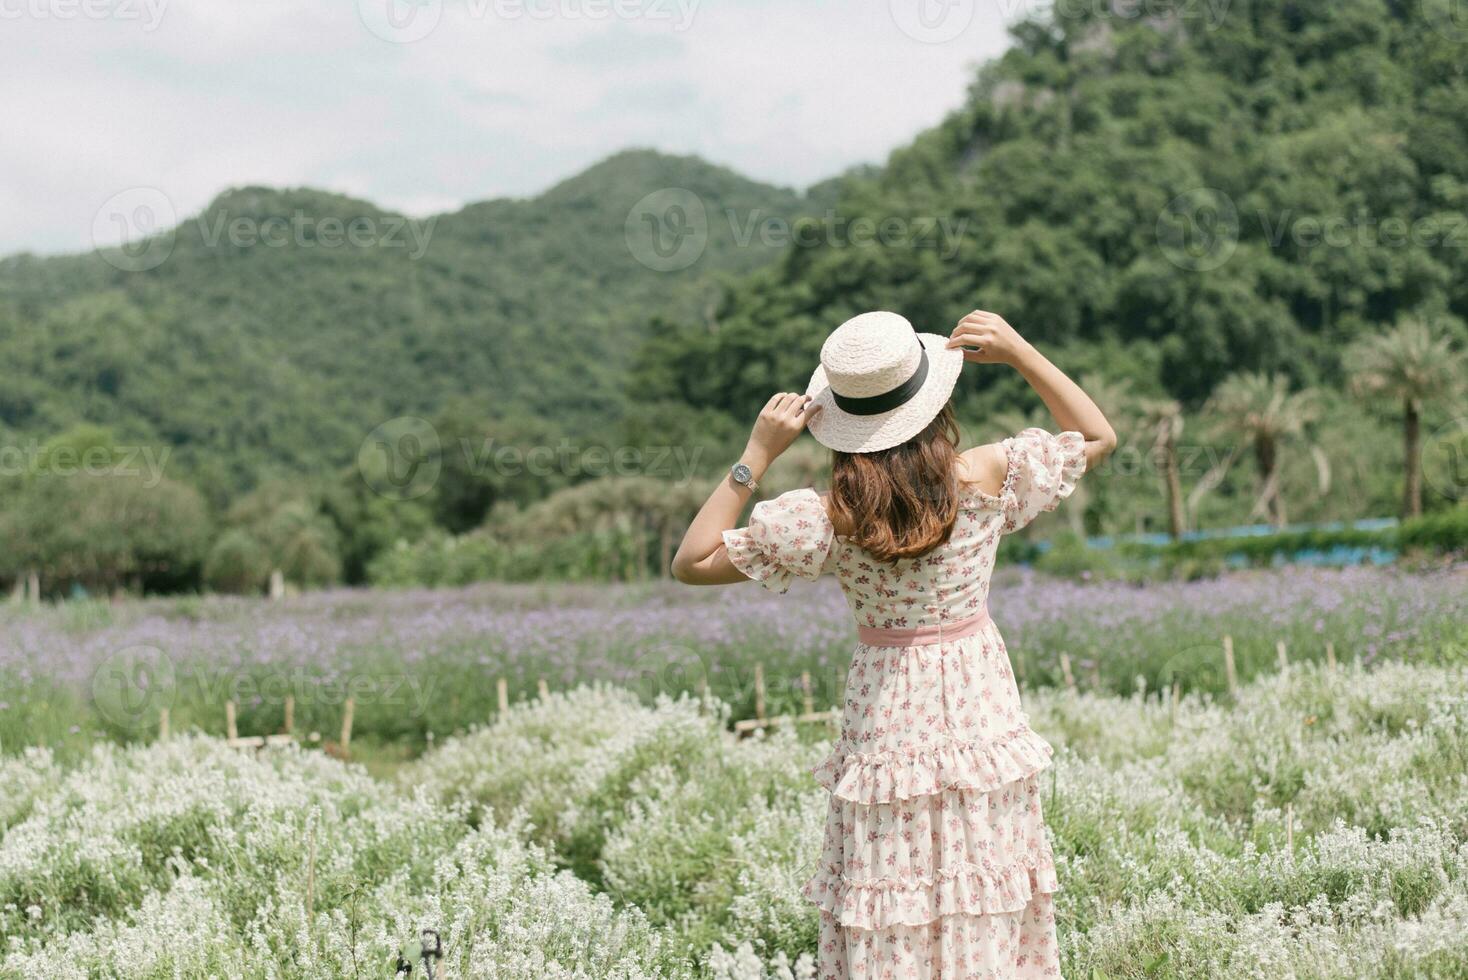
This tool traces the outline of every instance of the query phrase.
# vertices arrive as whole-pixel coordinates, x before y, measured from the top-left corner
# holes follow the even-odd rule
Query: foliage
[[[663,699],[653,705],[606,687],[580,689],[516,707],[494,724],[452,741],[385,783],[321,754],[291,749],[252,756],[196,736],[127,749],[104,746],[66,766],[42,750],[2,761],[8,827],[0,838],[0,923],[7,937],[0,973],[24,977],[205,975],[303,977],[387,974],[421,927],[442,932],[449,974],[514,978],[810,978],[817,933],[815,907],[799,895],[826,818],[826,798],[805,770],[829,745],[788,731],[738,742],[725,730],[726,709],[713,701]],[[1025,695],[1031,724],[1058,748],[1053,768],[1040,778],[1062,888],[1057,897],[1063,971],[1068,975],[1258,977],[1455,976],[1468,966],[1461,923],[1468,910],[1468,786],[1460,777],[1468,746],[1465,667],[1384,663],[1373,669],[1303,665],[1259,678],[1230,699],[1041,691]]]
[[[1399,551],[1421,551],[1445,554],[1468,552],[1468,507],[1461,506],[1384,527],[1355,527],[1323,528],[1275,533],[1193,538],[1157,545],[1129,541],[1118,546],[1119,553],[1134,559],[1158,558],[1168,563],[1201,559],[1234,559],[1256,567],[1285,564],[1309,554],[1327,554],[1337,551],[1393,553]]]
[[[775,254],[759,235],[744,243],[724,214],[790,219],[812,205],[797,193],[757,183],[697,159],[632,150],[610,158],[530,200],[489,200],[446,215],[413,221],[361,201],[313,190],[231,189],[166,234],[167,260],[152,270],[122,271],[101,254],[45,258],[23,255],[0,260],[0,355],[17,381],[0,394],[0,426],[41,439],[83,421],[105,423],[129,441],[173,445],[179,476],[198,480],[215,501],[276,475],[324,474],[350,462],[375,426],[402,415],[432,419],[457,401],[482,419],[512,405],[522,418],[551,420],[578,440],[612,441],[623,413],[625,364],[644,323],[652,316],[700,316],[713,294],[716,275],[757,269]],[[639,199],[661,188],[683,188],[697,196],[709,217],[704,252],[690,268],[662,273],[642,264],[628,244],[627,221]],[[311,233],[335,223],[360,226],[366,234],[335,244]],[[458,450],[456,430],[443,432],[445,448]],[[459,506],[447,494],[445,518]]]
[[[1072,531],[1097,533],[1242,524],[1264,502],[1276,520],[1331,521],[1419,508],[1416,425],[1438,428],[1459,410],[1449,386],[1467,320],[1468,79],[1441,4],[1313,0],[1281,6],[1244,0],[1214,10],[1053,9],[1015,26],[1013,47],[977,72],[962,106],[876,167],[862,167],[800,194],[755,183],[698,160],[635,150],[614,157],[528,201],[489,201],[419,224],[357,200],[310,190],[232,189],[163,237],[164,263],[132,272],[117,253],[0,260],[0,352],[15,378],[0,395],[0,451],[106,423],[120,445],[170,450],[169,478],[199,489],[223,532],[245,530],[297,584],[365,581],[375,561],[404,541],[417,559],[382,557],[392,582],[457,581],[524,561],[499,562],[528,536],[509,525],[540,522],[540,504],[571,509],[579,487],[617,477],[668,475],[561,462],[560,450],[686,449],[691,458],[671,482],[719,473],[768,392],[801,386],[830,327],[863,308],[901,309],[921,329],[942,332],[975,305],[999,310],[1099,393],[1123,434],[1123,448],[1067,511]],[[665,568],[659,540],[672,519],[641,515],[616,525],[554,531],[545,576],[633,578]],[[700,256],[688,269],[660,272],[635,245],[639,201],[673,187],[690,190],[709,221]],[[1015,374],[991,367],[957,390],[959,416],[985,438],[1040,405]],[[373,454],[379,426],[410,416],[434,434],[417,459],[437,474],[420,497],[384,489]],[[1347,395],[1400,396],[1404,362],[1388,345],[1410,355],[1424,416],[1403,422],[1406,463],[1390,426]],[[282,480],[298,503],[275,524],[229,516],[244,495]],[[48,546],[27,540],[41,517],[1,484],[0,527],[35,558]],[[497,543],[451,574],[435,572],[444,541],[484,533]],[[199,556],[169,564],[151,588],[199,586]],[[368,241],[333,245],[319,234],[330,221],[369,229]],[[100,584],[130,562],[94,556],[80,561]],[[548,470],[502,464],[500,454],[555,453]],[[1276,398],[1278,412],[1265,419],[1238,396]],[[301,227],[280,241],[226,230]],[[1405,345],[1414,324],[1432,324],[1432,337]],[[765,234],[771,223],[792,222],[794,238]]]

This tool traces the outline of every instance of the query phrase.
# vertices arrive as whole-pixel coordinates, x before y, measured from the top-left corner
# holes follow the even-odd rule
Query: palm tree
[[[1291,391],[1289,379],[1280,374],[1238,373],[1227,377],[1214,392],[1206,408],[1216,434],[1245,443],[1252,447],[1259,473],[1259,504],[1268,507],[1277,528],[1286,524],[1286,508],[1279,477],[1281,448],[1289,443],[1303,438],[1307,427],[1317,416],[1316,400],[1310,391]]]
[[[1143,425],[1152,432],[1154,448],[1160,460],[1168,509],[1169,536],[1177,541],[1186,530],[1186,524],[1179,461],[1179,443],[1184,427],[1184,419],[1180,403],[1171,399],[1144,399],[1139,406]]]
[[[1463,353],[1454,350],[1445,334],[1416,319],[1405,319],[1392,331],[1363,338],[1347,349],[1344,363],[1351,376],[1351,386],[1357,394],[1401,408],[1404,440],[1404,487],[1402,509],[1402,518],[1418,517],[1422,512],[1420,430],[1424,404],[1449,397],[1460,387],[1464,364]]]

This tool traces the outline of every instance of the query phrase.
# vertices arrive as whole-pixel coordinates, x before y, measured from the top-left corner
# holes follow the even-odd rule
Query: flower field
[[[36,612],[0,605],[0,752],[27,743],[82,750],[98,739],[152,739],[165,706],[174,731],[225,732],[224,702],[235,701],[242,734],[279,730],[289,696],[298,728],[335,733],[347,697],[354,699],[356,738],[419,751],[434,739],[491,720],[497,709],[496,681],[504,677],[512,700],[534,696],[541,680],[553,691],[604,681],[633,689],[649,704],[657,694],[708,691],[731,706],[736,718],[754,715],[754,665],[763,663],[772,713],[800,706],[799,674],[809,672],[817,705],[838,704],[854,632],[844,600],[832,581],[822,581],[778,597],[756,587],[698,590],[666,584],[639,587],[489,586],[444,591],[324,592],[271,604],[231,598],[160,600],[122,604],[72,603]],[[989,605],[1007,640],[1023,688],[1061,685],[1061,654],[1066,654],[1080,688],[1126,694],[1178,684],[1184,692],[1226,692],[1222,636],[1233,637],[1239,679],[1277,669],[1277,643],[1284,641],[1291,661],[1320,660],[1329,640],[1342,662],[1433,662],[1445,646],[1463,640],[1468,592],[1462,573],[1406,574],[1390,568],[1337,570],[1294,570],[1237,575],[1213,581],[1154,585],[1080,584],[1022,574],[999,575]]]
[[[810,977],[816,912],[798,893],[818,853],[826,797],[807,772],[829,749],[822,725],[739,741],[728,732],[730,716],[745,717],[753,664],[765,665],[773,710],[799,694],[776,683],[805,669],[828,685],[849,639],[835,590],[811,588],[781,601],[752,588],[713,592],[526,590],[320,595],[269,605],[216,601],[5,610],[0,721],[0,977],[388,977],[421,928],[438,929],[445,947],[441,977]],[[1462,576],[1365,572],[1270,574],[1162,588],[1066,585],[1022,576],[996,586],[992,608],[1024,670],[1030,724],[1058,748],[1053,767],[1041,775],[1062,889],[1056,901],[1067,978],[1468,977],[1468,664]],[[238,694],[242,733],[278,728],[282,691],[296,699],[298,728],[330,731],[348,691],[357,705],[363,757],[405,745],[394,765],[367,769],[310,749],[232,750],[220,741],[222,700]],[[1221,635],[1233,636],[1240,686],[1230,695],[1219,655]],[[499,715],[493,680],[508,678],[515,704]],[[169,707],[173,735],[156,742],[156,713]],[[1078,690],[1061,684],[1060,654],[1072,663]],[[1327,639],[1337,651],[1334,670],[1321,661]]]

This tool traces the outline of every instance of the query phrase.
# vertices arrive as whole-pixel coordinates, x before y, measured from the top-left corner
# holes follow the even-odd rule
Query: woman
[[[845,323],[826,340],[806,395],[777,394],[764,406],[741,459],[698,512],[672,564],[675,577],[689,584],[725,584],[754,579],[783,593],[792,579],[835,572],[857,619],[859,641],[847,675],[841,739],[814,775],[831,793],[820,869],[803,890],[821,909],[820,976],[824,978],[1059,977],[1052,894],[1059,888],[1043,821],[1037,777],[1053,750],[1027,723],[1003,641],[985,608],[999,536],[1019,529],[1069,495],[1081,475],[1115,448],[1115,434],[1093,401],[998,315],[975,310],[948,337],[918,333],[896,313],[868,312]],[[1063,431],[1058,437],[1038,429],[960,453],[950,395],[965,361],[1010,364],[1033,386]],[[834,452],[831,492],[796,490],[755,506],[748,528],[733,528],[761,475],[805,428]]]

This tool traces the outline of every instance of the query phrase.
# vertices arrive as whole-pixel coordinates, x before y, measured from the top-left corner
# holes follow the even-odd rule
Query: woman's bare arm
[[[729,561],[723,542],[723,531],[735,528],[751,492],[726,474],[694,518],[672,561],[671,572],[677,580],[686,584],[705,585],[731,584],[747,580],[746,576]],[[791,445],[819,409],[804,395],[781,393],[772,397],[760,414],[740,461],[749,467],[756,482],[762,479],[770,464]]]
[[[1087,467],[1092,470],[1115,449],[1117,439],[1114,431],[1097,405],[1079,386],[1020,335],[999,315],[982,311],[974,311],[962,319],[948,341],[948,348],[965,347],[965,359],[973,362],[1007,364],[1017,369],[1040,397],[1062,430],[1079,432],[1084,438]]]

